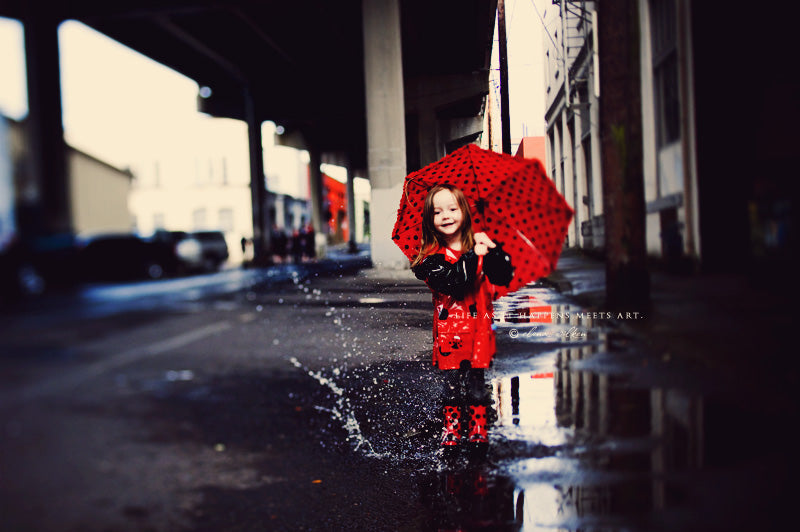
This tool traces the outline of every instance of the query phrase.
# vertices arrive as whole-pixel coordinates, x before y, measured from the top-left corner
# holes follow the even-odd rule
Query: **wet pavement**
[[[665,279],[654,292],[654,307],[645,313],[612,314],[602,306],[602,270],[596,262],[567,254],[557,275],[496,302],[498,353],[486,377],[491,399],[488,454],[444,457],[438,452],[440,374],[430,366],[431,294],[409,271],[318,269],[272,281],[263,277],[226,291],[215,288],[201,296],[136,298],[118,313],[92,317],[65,311],[53,314],[37,339],[27,332],[25,315],[16,316],[13,329],[3,328],[0,471],[2,475],[0,525],[3,530],[406,530],[413,531],[480,530],[748,530],[776,528],[791,511],[798,463],[793,443],[784,428],[796,417],[795,399],[783,385],[796,377],[791,364],[782,372],[769,371],[787,353],[774,353],[767,364],[740,348],[724,371],[718,371],[725,341],[704,352],[705,336],[690,333],[700,311],[707,335],[729,334],[739,339],[763,335],[764,346],[783,343],[770,335],[779,307],[763,315],[729,319],[706,298],[693,305],[687,299],[709,287],[692,288],[682,279]],[[738,303],[748,308],[768,302],[762,299]],[[673,296],[679,284],[684,297]]]

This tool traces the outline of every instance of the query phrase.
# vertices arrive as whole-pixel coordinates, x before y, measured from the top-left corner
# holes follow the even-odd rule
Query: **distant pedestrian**
[[[288,248],[288,236],[285,229],[281,228],[279,232],[278,254],[281,261],[283,263],[287,262]]]
[[[284,230],[276,225],[273,225],[271,236],[271,240],[273,260],[278,263],[282,263],[286,261],[287,253],[287,245],[288,241],[287,236]]]
[[[292,233],[291,241],[290,245],[291,249],[292,259],[294,264],[298,264],[302,262],[303,251],[304,245],[303,235],[299,229],[294,229]]]
[[[428,193],[424,201],[420,252],[412,262],[412,269],[417,278],[426,282],[433,293],[434,313],[433,323],[434,329],[433,363],[444,372],[445,384],[442,396],[443,430],[440,444],[445,451],[457,449],[463,439],[475,449],[485,451],[488,445],[487,410],[491,400],[485,386],[484,370],[489,367],[495,353],[495,336],[492,328],[493,300],[497,298],[496,285],[508,286],[513,274],[510,256],[484,233],[473,233],[470,210],[467,199],[461,190],[451,185],[436,185]],[[462,427],[462,419],[469,416],[469,427]]]
[[[252,240],[244,236],[240,239],[240,243],[242,252],[242,263],[246,268],[253,258],[253,245]]]
[[[309,223],[305,226],[304,235],[304,257],[310,260],[314,260],[316,257],[316,246],[315,233],[313,225]]]

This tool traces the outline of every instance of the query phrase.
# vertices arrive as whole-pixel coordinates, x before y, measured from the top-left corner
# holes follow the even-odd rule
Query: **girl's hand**
[[[496,245],[484,232],[480,232],[474,234],[475,244],[474,251],[477,255],[481,256],[487,254],[489,249],[496,247]]]

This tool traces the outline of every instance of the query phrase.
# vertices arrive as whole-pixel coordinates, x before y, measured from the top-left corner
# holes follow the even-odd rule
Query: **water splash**
[[[377,452],[369,441],[363,435],[359,423],[354,414],[349,400],[345,395],[345,390],[338,385],[331,379],[324,376],[321,371],[314,371],[304,367],[295,356],[288,360],[295,367],[304,371],[322,385],[327,388],[334,394],[336,407],[331,408],[315,407],[316,410],[328,412],[332,418],[339,422],[348,434],[347,440],[353,445],[354,450],[364,452],[369,458],[391,458],[390,454]]]

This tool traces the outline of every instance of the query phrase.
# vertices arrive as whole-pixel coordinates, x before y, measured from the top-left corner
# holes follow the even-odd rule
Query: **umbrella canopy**
[[[540,162],[491,151],[469,144],[406,177],[392,239],[411,261],[416,257],[420,249],[422,230],[422,213],[425,197],[429,189],[438,184],[449,184],[460,188],[470,203],[474,232],[484,231],[492,240],[503,244],[503,249],[511,256],[516,275],[507,289],[500,287],[503,293],[511,292],[554,271],[574,212],[547,176]]]

